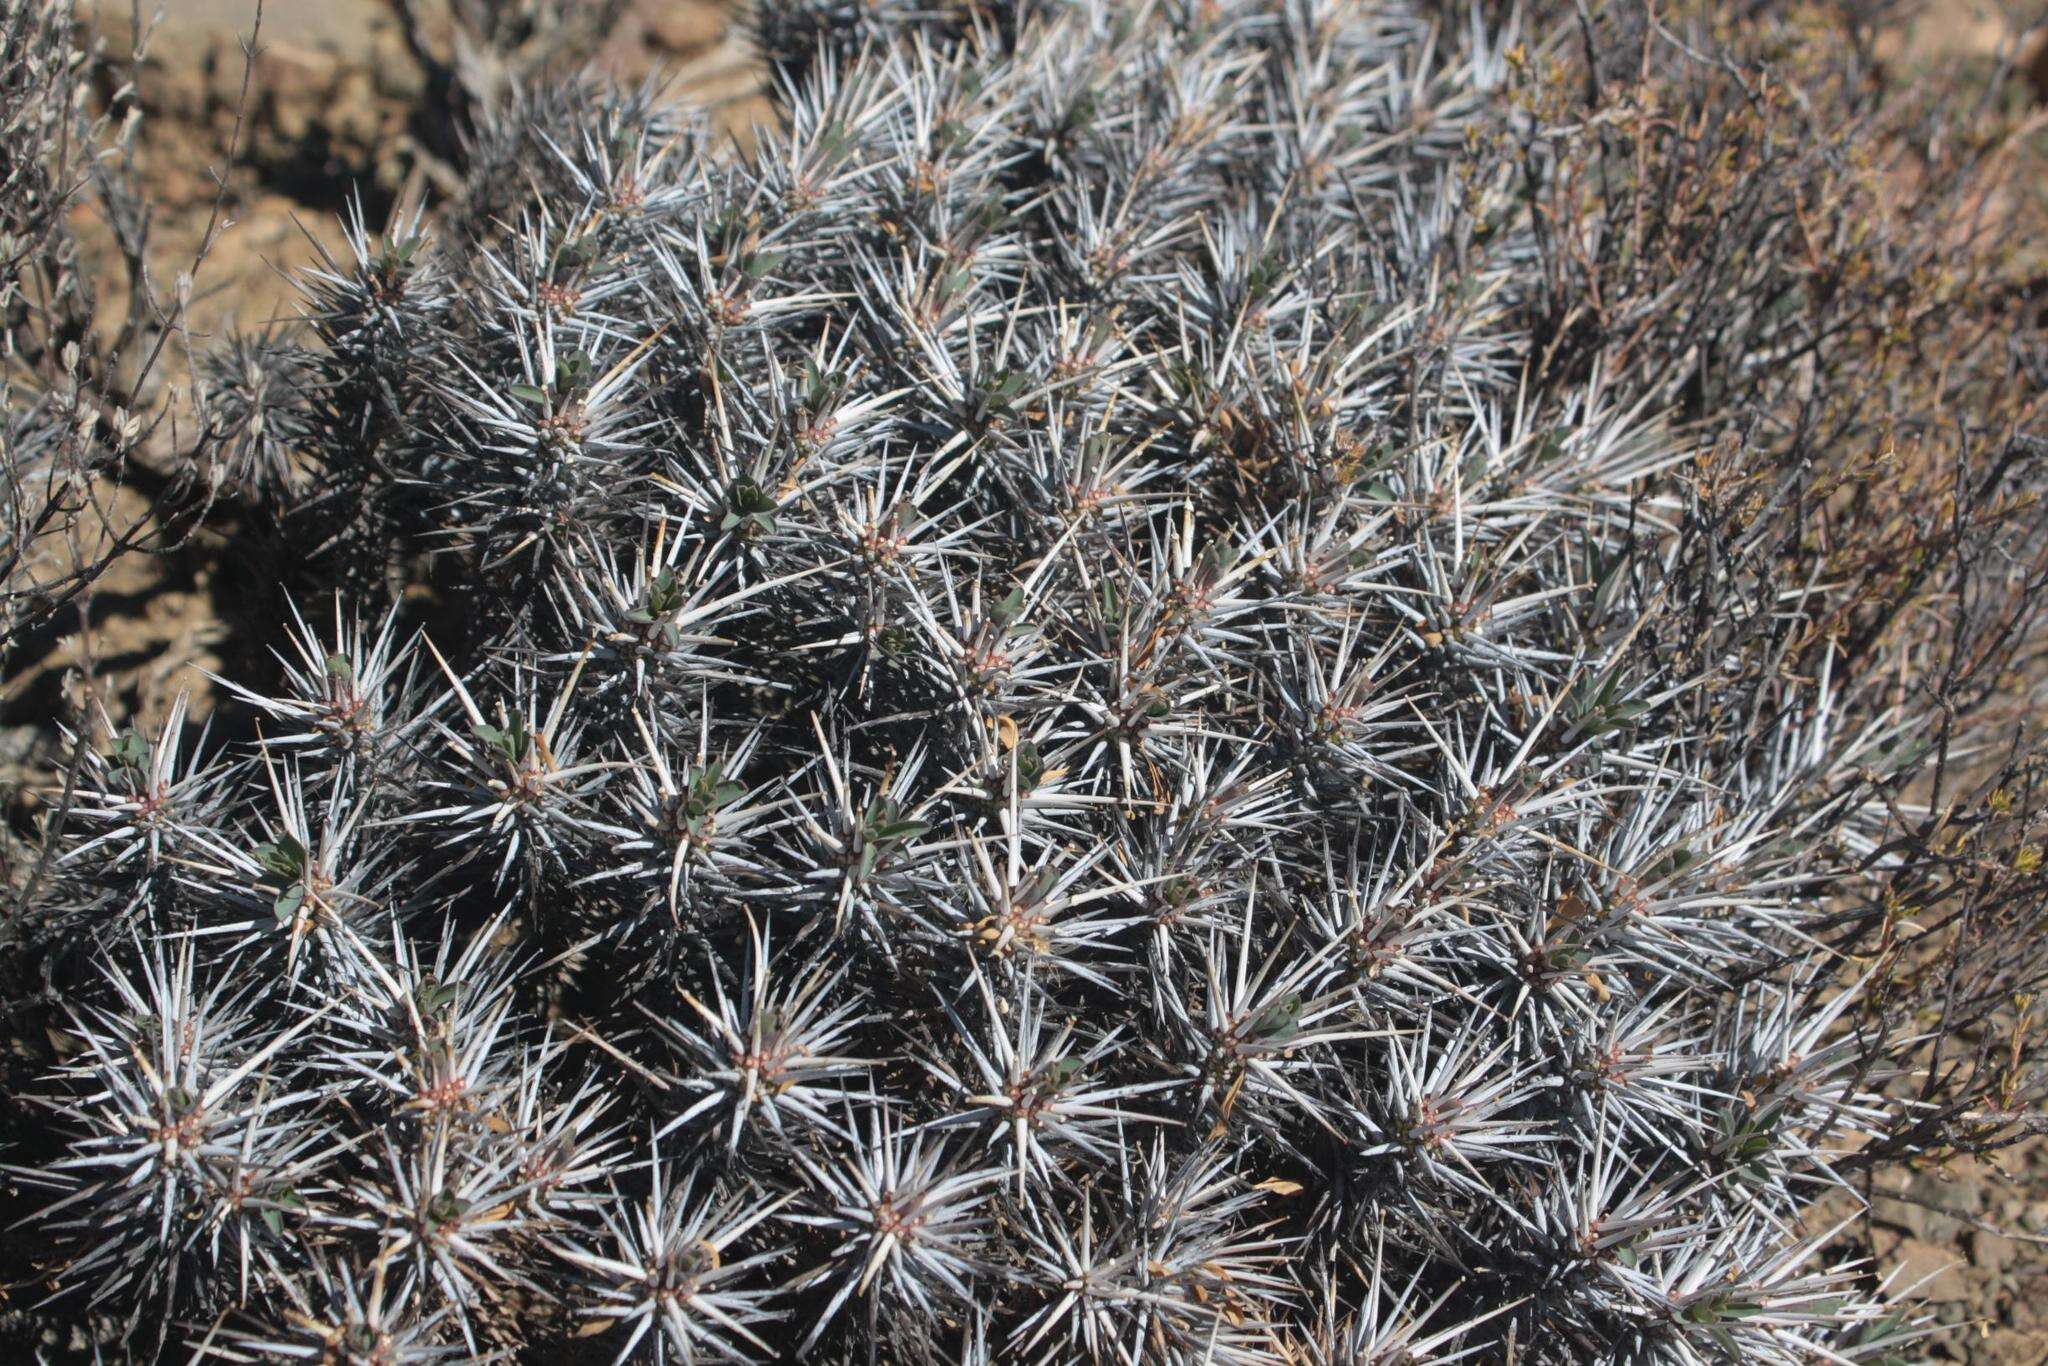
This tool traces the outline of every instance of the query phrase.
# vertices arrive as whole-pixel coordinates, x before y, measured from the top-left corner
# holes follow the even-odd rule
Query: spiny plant
[[[500,1359],[1223,1362],[1900,1360],[1931,1327],[1815,1214],[1875,1163],[1988,1148],[2026,1133],[2042,1081],[2014,999],[2045,980],[2038,747],[1998,704],[2026,686],[2044,564],[2018,323],[1962,341],[1909,291],[1976,258],[1913,223],[1886,237],[1856,163],[1886,124],[1868,92],[1815,73],[1800,100],[1708,13],[1255,0],[924,5],[769,6],[760,37],[782,84],[783,124],[741,158],[649,93],[554,85],[512,99],[474,134],[466,192],[444,219],[407,216],[307,275],[301,331],[235,342],[202,372],[234,513],[295,549],[274,666],[225,677],[219,725],[77,735],[73,793],[12,922],[23,1010],[68,1003],[15,1167],[41,1174],[17,1212],[52,1315],[94,1312],[132,1354],[373,1362]],[[1913,348],[1961,347],[1938,373]]]

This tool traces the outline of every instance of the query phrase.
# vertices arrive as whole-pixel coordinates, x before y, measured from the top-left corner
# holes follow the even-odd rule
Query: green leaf
[[[302,883],[294,883],[283,890],[273,902],[273,911],[277,922],[280,926],[289,923],[297,914],[305,899],[306,889]]]
[[[122,735],[110,745],[107,758],[118,767],[140,769],[146,766],[150,755],[150,744],[139,735],[131,731]]]
[[[670,616],[683,605],[685,595],[673,571],[664,569],[657,575],[649,586],[646,601],[647,619]]]
[[[1630,566],[1625,556],[1607,570],[1596,587],[1592,604],[1593,615],[1597,618],[1604,617],[1611,608],[1625,580],[1626,573]]]
[[[516,384],[509,387],[508,391],[511,396],[536,405],[545,405],[548,397],[545,391],[535,386],[523,384]]]
[[[306,865],[307,851],[297,839],[286,834],[275,841],[258,846],[253,852],[257,860],[267,871],[280,878],[293,879],[300,877]]]
[[[285,1211],[303,1212],[307,1207],[305,1201],[291,1187],[280,1187],[268,1193],[266,1206],[259,1210],[259,1216],[273,1235],[282,1236]]]
[[[815,417],[822,414],[835,403],[845,387],[846,375],[842,371],[821,372],[808,359],[804,364],[804,408]]]
[[[1020,743],[1012,754],[1020,790],[1034,790],[1045,774],[1046,766],[1035,742],[1027,740]]]
[[[482,723],[472,725],[472,733],[480,740],[510,762],[517,763],[524,759],[527,752],[527,734],[522,716],[515,714],[503,729]]]
[[[1083,1069],[1083,1063],[1080,1058],[1067,1057],[1054,1060],[1039,1073],[1039,1089],[1049,1092],[1062,1089],[1079,1076]]]
[[[776,524],[776,501],[751,478],[742,478],[735,482],[728,494],[728,510],[721,522],[721,531],[744,527],[750,530],[774,531]]]
[[[844,124],[836,120],[822,126],[815,137],[813,145],[815,154],[821,164],[835,160],[852,142],[851,134]]]
[[[1293,1039],[1298,1033],[1303,1004],[1300,997],[1295,995],[1266,1008],[1252,1023],[1252,1033],[1258,1038],[1282,1042]]]

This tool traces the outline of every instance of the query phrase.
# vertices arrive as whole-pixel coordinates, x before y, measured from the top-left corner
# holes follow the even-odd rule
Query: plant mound
[[[304,327],[223,347],[199,374],[216,482],[292,603],[273,658],[222,679],[217,724],[80,735],[70,804],[17,949],[59,998],[60,1049],[11,1157],[58,1311],[96,1315],[136,1353],[357,1362],[580,1359],[1194,1362],[1884,1360],[1921,1331],[1808,1215],[1863,1164],[1952,1142],[1954,1110],[1910,1087],[1926,1037],[1892,987],[1902,922],[1960,877],[1917,840],[1961,704],[1900,681],[1905,663],[1986,653],[1912,621],[1926,569],[2002,533],[1963,498],[2001,499],[2024,463],[1958,464],[1940,511],[1859,559],[1813,527],[1854,507],[1873,414],[1855,394],[1815,394],[1861,321],[1833,327],[1855,281],[1915,263],[1793,212],[1826,140],[1666,31],[1522,18],[1440,18],[1400,4],[1023,5],[932,17],[893,5],[777,9],[762,34],[785,84],[786,125],[738,159],[652,97],[562,85],[526,96],[475,134],[462,194],[307,278]],[[1681,126],[1597,92],[1654,76],[1715,117]],[[1997,615],[2018,580],[1982,569],[1952,599]]]

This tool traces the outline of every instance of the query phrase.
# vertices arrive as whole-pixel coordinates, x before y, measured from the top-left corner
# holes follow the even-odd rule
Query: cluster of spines
[[[794,1342],[856,1358],[1252,1362],[1494,1352],[1781,1361],[1880,1354],[1910,1330],[1796,1230],[1841,1148],[1886,1114],[1879,1075],[1834,1026],[1854,1002],[1809,935],[1831,892],[1882,862],[1870,835],[1903,718],[1832,678],[1755,682],[1754,636],[1725,623],[1685,649],[1693,609],[1659,584],[1696,530],[1676,469],[1694,454],[1649,405],[1662,376],[1599,372],[1561,384],[1533,366],[1535,223],[1479,134],[1510,118],[1503,36],[1373,6],[1076,7],[956,29],[868,14],[882,36],[798,65],[782,129],[750,161],[714,161],[644,97],[533,99],[477,147],[480,181],[539,149],[468,235],[351,226],[350,252],[307,280],[308,343],[244,345],[211,370],[249,497],[312,547],[311,571],[361,591],[405,556],[425,557],[437,603],[427,631],[339,600],[294,623],[273,681],[225,681],[257,722],[250,746],[221,748],[174,716],[88,753],[60,872],[77,891],[44,940],[109,956],[69,1023],[80,1049],[49,1089],[68,1136],[39,1225],[64,1243],[63,1290],[130,1314],[136,1340],[338,1360],[469,1358],[608,1325],[623,1358],[745,1360]]]

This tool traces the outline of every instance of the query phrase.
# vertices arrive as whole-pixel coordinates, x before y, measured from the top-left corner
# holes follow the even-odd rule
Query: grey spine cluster
[[[1701,452],[1654,363],[1547,363],[1549,222],[1532,210],[1507,81],[1516,25],[1338,2],[1121,5],[1103,0],[952,20],[892,4],[783,10],[786,125],[739,157],[653,97],[566,86],[530,95],[477,137],[469,192],[432,229],[404,221],[306,278],[304,332],[238,341],[203,372],[234,483],[272,504],[307,574],[272,679],[222,678],[222,704],[258,718],[233,745],[184,720],[91,747],[52,870],[68,890],[33,930],[78,979],[71,1054],[42,1088],[53,1132],[30,1226],[67,1250],[56,1288],[144,1354],[357,1363],[447,1360],[1273,1362],[1885,1360],[1921,1330],[1821,1247],[1807,1214],[1865,1130],[1896,1112],[1854,975],[1826,946],[1831,905],[1885,875],[1887,804],[1923,755],[1911,698],[1870,677],[1775,668],[1773,650],[1829,613],[1836,584],[1770,584],[1721,548],[1687,472]],[[1764,319],[1728,372],[1779,365]]]

